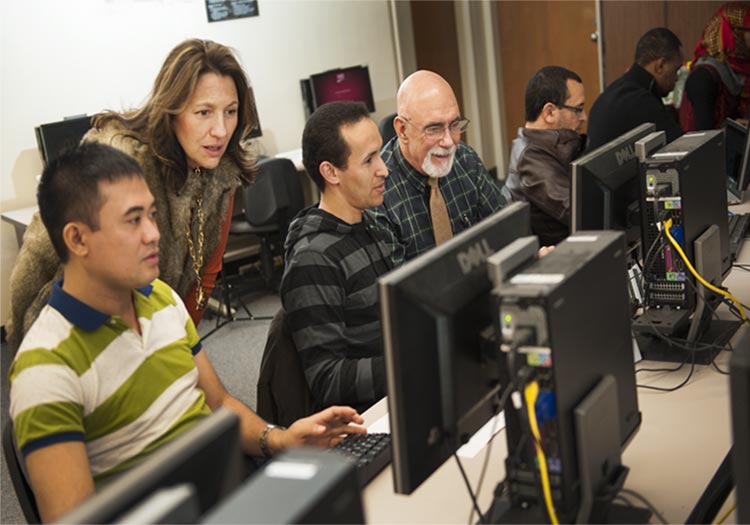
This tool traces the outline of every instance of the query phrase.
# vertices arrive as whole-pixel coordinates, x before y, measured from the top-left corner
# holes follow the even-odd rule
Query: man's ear
[[[88,241],[88,237],[91,231],[90,227],[82,222],[77,221],[68,223],[63,228],[62,236],[69,253],[81,257],[87,255],[89,250]]]
[[[335,167],[331,162],[327,161],[323,161],[319,166],[319,170],[324,180],[327,185],[338,185],[340,182],[337,171]]]
[[[667,65],[667,60],[665,57],[661,57],[656,60],[655,71],[661,75],[664,71]]]
[[[406,133],[406,129],[407,125],[406,121],[400,116],[397,115],[394,119],[393,123],[395,132],[401,142],[402,141],[407,142],[408,140]]]
[[[556,105],[548,101],[542,108],[541,115],[545,123],[551,125],[555,125],[557,122],[556,113],[558,109]]]

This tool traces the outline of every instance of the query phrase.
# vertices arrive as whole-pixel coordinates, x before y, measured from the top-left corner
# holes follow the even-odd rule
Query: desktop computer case
[[[641,190],[644,197],[641,208],[642,254],[644,261],[659,234],[656,224],[656,213],[669,213],[673,219],[673,225],[682,227],[683,248],[689,260],[695,263],[694,242],[710,225],[715,224],[719,227],[722,273],[726,274],[731,266],[729,251],[725,165],[725,145],[723,131],[716,130],[685,134],[647,158],[641,168]],[[686,268],[681,272],[667,272],[670,258],[679,258],[679,254],[662,250],[650,256],[649,268],[644,268],[643,274],[646,281],[645,300],[648,307],[668,307],[691,310],[695,305],[696,299],[695,288],[685,281],[695,284],[695,279]]]
[[[556,249],[495,289],[498,305],[498,329],[502,336],[502,347],[506,352],[519,328],[532,328],[532,340],[520,348],[514,366],[516,374],[525,364],[532,369],[540,386],[540,399],[553,393],[555,404],[553,412],[563,416],[540,424],[550,472],[553,498],[560,520],[572,519],[580,498],[578,468],[573,415],[574,409],[606,374],[612,374],[617,382],[620,436],[623,446],[634,435],[641,421],[636,392],[627,286],[626,247],[624,234],[612,231],[577,232],[558,245]],[[521,443],[522,436],[528,433],[518,411],[509,403],[505,406],[508,447],[506,477],[514,504],[524,500],[536,500],[540,505],[534,450],[531,439]],[[515,451],[520,451],[521,464],[514,461]]]

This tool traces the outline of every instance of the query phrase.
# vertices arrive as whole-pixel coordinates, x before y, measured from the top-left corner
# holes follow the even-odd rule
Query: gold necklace
[[[208,300],[205,289],[202,282],[201,273],[203,267],[204,257],[204,218],[202,206],[203,202],[203,195],[205,188],[205,180],[204,175],[199,166],[193,172],[201,179],[201,189],[196,198],[195,204],[196,204],[195,210],[197,221],[197,249],[196,251],[191,233],[190,223],[187,224],[186,235],[188,247],[189,255],[193,262],[193,270],[197,279],[196,294],[197,309],[204,309]]]

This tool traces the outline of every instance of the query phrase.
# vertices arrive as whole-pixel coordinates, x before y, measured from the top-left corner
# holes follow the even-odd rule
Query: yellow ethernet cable
[[[668,219],[662,223],[666,235],[672,245],[683,260],[690,271],[703,286],[715,292],[728,298],[734,302],[738,309],[744,322],[750,324],[750,323],[742,305],[732,294],[713,285],[700,276],[691,263],[682,249],[670,233],[670,229],[672,225],[672,219]]]
[[[541,439],[536,417],[534,406],[539,390],[538,384],[535,380],[525,386],[524,393],[530,426],[532,431],[541,476],[542,486],[546,506],[550,520],[553,525],[558,525],[559,523],[554,507],[551,494],[550,482],[547,467],[546,458],[541,447]]]

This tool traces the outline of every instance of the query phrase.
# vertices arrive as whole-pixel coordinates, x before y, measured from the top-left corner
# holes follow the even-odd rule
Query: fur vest
[[[188,226],[197,249],[197,218],[194,212],[203,181],[191,172],[182,188],[177,192],[165,181],[155,158],[146,145],[124,134],[125,129],[117,121],[110,121],[105,128],[90,130],[83,140],[108,144],[130,155],[138,162],[156,202],[157,222],[160,232],[160,279],[174,288],[183,299],[197,280],[189,253],[186,233]],[[18,347],[23,337],[49,298],[53,283],[62,277],[61,265],[41,220],[37,213],[28,228],[11,277],[11,318],[8,322],[8,339],[13,349]],[[204,266],[219,245],[222,224],[229,212],[229,205],[233,192],[240,184],[240,168],[226,155],[215,170],[205,172],[205,186],[203,190],[204,234],[203,258]]]

